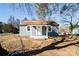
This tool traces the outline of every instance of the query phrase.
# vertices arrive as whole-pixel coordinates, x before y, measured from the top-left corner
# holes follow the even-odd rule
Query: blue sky
[[[22,11],[23,10],[13,8],[12,4],[7,4],[3,3],[2,5],[0,2],[0,21],[7,23],[8,20],[10,16],[14,16],[17,20],[17,18],[21,20],[25,17],[30,18],[31,18],[31,16],[27,14],[27,11],[26,13]],[[62,19],[59,13],[58,14],[54,14],[52,15],[52,19],[61,25],[65,24],[62,22]],[[79,12],[77,12],[78,16],[79,14],[78,15]],[[33,10],[35,9],[33,8],[32,8]],[[35,13],[33,14],[35,15]],[[35,17],[36,17],[37,16],[35,16]]]
[[[28,17],[29,19],[29,15],[26,14],[22,11],[18,9],[19,10],[15,10],[12,5],[13,4],[0,4],[0,21],[4,22],[8,22],[6,21],[8,20],[10,16],[14,16],[16,18],[23,19],[24,17]]]
[[[7,22],[10,16],[14,16],[16,19],[19,18],[21,21],[24,17],[31,18],[29,15],[21,10],[17,9],[15,10],[15,8],[12,6],[12,4],[5,4],[5,3],[3,3],[2,4],[0,3],[0,21],[7,23]],[[59,15],[57,16],[57,14],[54,14],[54,16],[52,16],[52,18],[56,18],[56,20],[55,21],[57,21],[58,23],[61,23],[61,21],[60,20],[57,20],[57,19],[60,19],[60,16]],[[33,9],[34,10],[34,9]],[[57,16],[57,17],[56,16]]]

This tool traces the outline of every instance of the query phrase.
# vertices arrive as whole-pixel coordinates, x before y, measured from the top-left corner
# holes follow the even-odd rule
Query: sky
[[[29,15],[26,15],[25,13],[18,9],[19,10],[15,10],[12,5],[13,4],[1,4],[0,2],[0,21],[5,22],[6,23],[10,17],[10,16],[14,16],[17,20],[17,18],[21,20],[22,19],[27,16],[29,19]]]
[[[9,3],[10,4],[6,3],[7,4],[3,3],[0,3],[0,21],[3,22],[7,23],[7,22],[10,17],[10,16],[14,16],[16,20],[17,19],[18,19],[22,20],[26,17],[31,19],[32,17],[31,16],[26,13],[28,12],[24,12],[21,10],[17,8],[19,7],[16,8],[15,9],[13,5]],[[53,14],[52,17],[53,20],[60,24],[61,27],[63,24],[64,24],[61,19],[62,19],[60,16],[60,14]],[[32,8],[33,10],[35,9],[33,8]],[[79,13],[78,11],[77,13]],[[33,14],[35,15],[35,13]],[[35,17],[36,17],[37,16],[35,16]]]

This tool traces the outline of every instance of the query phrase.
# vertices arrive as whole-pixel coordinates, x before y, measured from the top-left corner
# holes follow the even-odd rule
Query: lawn
[[[68,55],[79,55],[79,51],[77,50],[79,50],[79,46],[78,41],[79,43],[79,37],[78,36],[74,36],[71,38],[66,38],[63,42],[62,37],[52,37],[46,40],[41,40],[43,39],[39,40],[32,39],[25,37],[20,38],[22,39],[22,43],[18,34],[14,34],[8,33],[9,34],[5,33],[7,34],[0,34],[0,42],[3,48],[7,50],[8,51],[22,50],[23,49],[27,51],[31,51],[38,50],[39,52],[39,49],[42,50],[40,53],[35,54],[35,55],[48,56],[49,54],[49,56],[53,55],[58,56],[56,55],[60,56],[58,55],[65,55],[63,56]]]

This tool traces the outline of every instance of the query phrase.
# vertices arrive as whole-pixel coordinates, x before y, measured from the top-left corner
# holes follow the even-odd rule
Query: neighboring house
[[[59,28],[60,35],[63,35],[64,33],[69,34],[70,32],[69,25],[67,24],[64,25]]]
[[[73,29],[72,35],[73,34],[79,34],[79,28],[77,28]]]
[[[37,39],[42,38],[48,38],[48,36],[57,36],[58,34],[58,29],[59,23],[58,25],[55,21],[51,21],[41,20],[27,20],[23,21],[20,25],[20,34],[19,32],[20,36],[28,36],[28,37]]]
[[[67,24],[59,28],[60,35],[63,35],[63,33],[70,34],[69,24],[68,26]],[[72,34],[79,34],[79,28],[78,27],[74,29],[73,28]]]

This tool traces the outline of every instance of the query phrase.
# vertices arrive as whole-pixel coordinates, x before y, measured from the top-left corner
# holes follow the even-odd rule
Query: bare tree
[[[13,20],[14,20],[12,16],[10,16],[10,18],[8,20],[8,32],[12,32],[13,28],[13,22],[14,24]]]
[[[76,17],[76,12],[79,11],[79,7],[78,9],[79,6],[76,4],[64,4],[60,11],[60,13],[62,17],[64,20],[64,22],[68,23],[70,27],[69,26],[71,35],[74,28],[76,28],[73,26],[78,24],[78,22],[76,18],[75,20],[74,17]],[[76,21],[77,21],[77,22],[73,22]],[[75,24],[74,25],[74,23],[75,23]]]
[[[36,13],[37,11],[38,18],[45,19],[46,19],[46,18],[50,20],[53,13],[57,12],[59,10],[58,6],[59,8],[59,4],[49,3],[37,3],[36,5],[35,3],[36,9]]]

